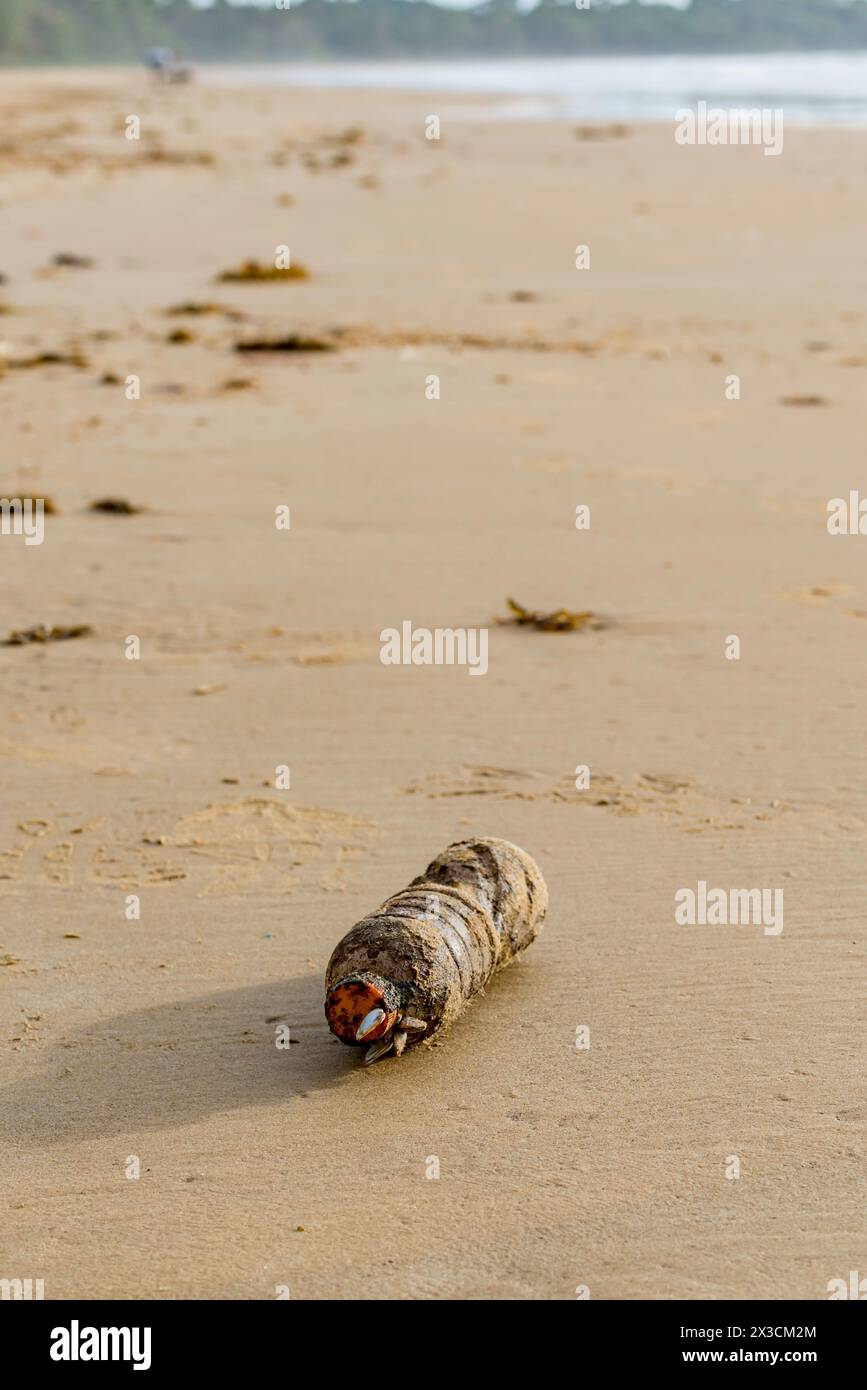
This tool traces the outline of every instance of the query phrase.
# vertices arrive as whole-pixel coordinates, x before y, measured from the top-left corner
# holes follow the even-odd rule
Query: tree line
[[[572,0],[544,0],[531,12],[516,11],[513,0],[492,0],[472,10],[445,10],[423,0],[355,0],[291,0],[291,8],[240,6],[218,0],[208,9],[195,8],[186,0],[0,0],[0,63],[132,62],[149,46],[170,45],[186,58],[203,61],[272,61],[414,57],[577,56],[592,54],[740,52],[867,49],[867,3],[863,0],[694,0],[687,10],[635,2],[613,4],[594,0],[583,10]]]

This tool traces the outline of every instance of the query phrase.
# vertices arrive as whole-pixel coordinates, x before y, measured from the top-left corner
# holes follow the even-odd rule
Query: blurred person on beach
[[[146,52],[144,59],[145,66],[151,70],[161,82],[187,82],[192,78],[193,71],[190,65],[179,62],[173,50],[167,47],[154,47]]]

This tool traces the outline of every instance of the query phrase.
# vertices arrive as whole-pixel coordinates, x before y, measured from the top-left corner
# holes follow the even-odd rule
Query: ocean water
[[[207,69],[203,80],[234,85],[262,84],[301,88],[356,88],[428,93],[449,97],[449,104],[437,112],[454,118],[478,116],[478,109],[460,99],[479,95],[494,99],[486,114],[504,119],[671,120],[676,110],[705,101],[710,105],[783,108],[787,122],[804,125],[867,126],[867,53],[784,53],[755,55],[602,57],[563,59],[312,64],[279,64]]]

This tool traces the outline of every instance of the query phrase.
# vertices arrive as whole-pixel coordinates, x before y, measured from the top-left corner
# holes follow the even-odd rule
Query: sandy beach
[[[51,499],[42,545],[0,536],[0,640],[39,624],[90,628],[74,641],[0,646],[0,1162],[4,1177],[0,1275],[44,1279],[46,1298],[447,1299],[827,1298],[827,1281],[865,1271],[864,856],[867,820],[862,723],[867,663],[866,539],[827,533],[827,502],[863,485],[863,407],[867,365],[867,132],[789,130],[779,159],[754,148],[679,147],[669,126],[584,127],[450,115],[453,97],[221,87],[213,77],[174,90],[116,71],[9,73],[2,84],[1,400],[5,443],[0,496]],[[327,1031],[323,971],[339,937],[455,839],[500,835],[532,853],[547,880],[551,907],[541,938],[436,1045],[366,1068]],[[677,924],[674,894],[698,884],[785,891],[785,928]],[[403,624],[489,631],[488,668],[383,665],[379,633]],[[503,624],[509,596],[535,609],[591,610],[600,626],[562,634]],[[218,280],[249,259],[271,265],[281,244],[309,277],[261,284]],[[326,350],[246,352],[237,346],[292,336]],[[101,498],[129,502],[131,514],[90,510]]]

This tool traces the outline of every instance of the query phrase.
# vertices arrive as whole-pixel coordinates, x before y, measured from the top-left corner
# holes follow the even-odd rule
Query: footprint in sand
[[[221,896],[253,887],[258,891],[287,892],[298,882],[298,871],[312,864],[322,870],[325,876],[320,885],[331,891],[342,886],[339,866],[341,859],[359,851],[374,828],[369,821],[327,809],[286,806],[273,798],[249,797],[240,801],[215,803],[181,818],[168,833],[148,837],[151,842],[174,852],[173,857],[201,895]]]
[[[523,785],[537,780],[537,774],[482,765],[463,765],[454,772],[432,774],[404,788],[404,793],[410,795],[422,795],[432,799],[453,797],[493,795],[503,797],[530,796],[534,794]]]
[[[166,826],[153,826],[154,812],[148,813],[149,827],[142,832],[105,824],[102,818],[83,824],[79,812],[57,816],[65,825],[62,829],[43,819],[21,822],[14,842],[0,852],[0,879],[73,887],[87,882],[124,891],[172,885],[184,881],[200,896],[221,896],[252,889],[264,892],[290,892],[307,869],[319,871],[319,887],[329,892],[346,890],[345,864],[364,852],[375,827],[366,820],[326,809],[290,807],[267,797],[249,797],[244,800],[210,804]],[[98,841],[87,833],[99,831]]]
[[[479,765],[463,765],[450,772],[433,774],[403,788],[405,795],[419,795],[430,799],[491,797],[501,800],[545,801],[604,812],[621,818],[648,815],[671,821],[684,834],[745,830],[763,822],[771,822],[796,811],[793,805],[776,798],[755,798],[702,790],[680,775],[664,772],[641,772],[627,780],[593,770],[588,788],[577,790],[574,776],[565,776],[552,782],[539,773]],[[810,807],[810,819],[835,817],[833,807]]]

